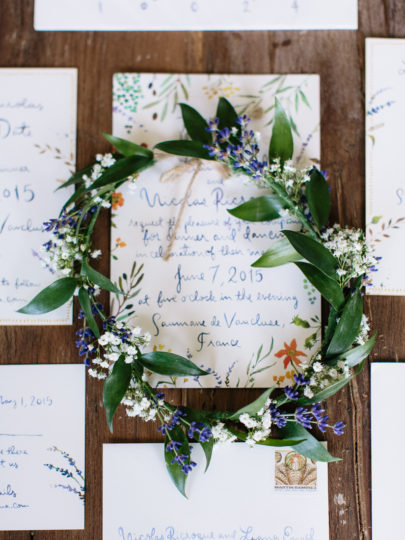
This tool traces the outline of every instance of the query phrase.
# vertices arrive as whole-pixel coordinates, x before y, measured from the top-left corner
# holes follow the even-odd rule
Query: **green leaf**
[[[80,286],[78,293],[78,298],[88,324],[90,328],[96,337],[100,337],[100,332],[92,312],[90,298],[87,290]]]
[[[361,323],[363,311],[363,301],[359,287],[354,294],[349,298],[344,307],[342,314],[327,350],[326,356],[328,357],[339,356],[346,352],[353,343],[358,334]]]
[[[337,323],[338,313],[333,307],[331,307],[329,313],[328,317],[328,321],[324,337],[322,344],[322,352],[326,352],[326,350],[329,345],[330,341],[332,338],[336,328]]]
[[[295,444],[297,444],[303,441],[303,438],[277,439],[272,438],[268,438],[257,442],[257,444],[262,445],[276,447],[283,447],[287,446],[289,447]],[[227,427],[228,431],[230,432],[244,442],[248,438],[247,434],[231,428]]]
[[[302,442],[297,444],[291,445],[299,454],[315,461],[328,462],[341,461],[341,459],[333,457],[319,441],[303,427],[296,423],[288,422],[285,428],[280,431],[285,437],[306,439]]]
[[[251,416],[256,415],[258,411],[259,411],[264,407],[267,400],[274,389],[273,386],[262,393],[256,400],[244,407],[240,409],[232,415],[229,419],[237,421],[242,414],[246,413]]]
[[[102,135],[106,138],[108,142],[118,150],[122,155],[126,157],[135,156],[142,156],[147,158],[151,160],[153,159],[153,152],[150,150],[142,146],[127,140],[114,136],[110,134],[103,133]]]
[[[213,160],[214,158],[210,156],[208,150],[204,148],[203,143],[198,141],[188,140],[171,140],[156,144],[155,148],[170,154],[182,156],[191,157],[208,160]]]
[[[290,243],[286,238],[282,238],[273,244],[273,246],[268,250],[257,260],[250,266],[255,267],[274,267],[298,261],[302,258],[300,254],[294,249]]]
[[[129,386],[132,372],[131,364],[125,363],[124,358],[121,357],[116,361],[110,374],[105,381],[103,389],[103,400],[106,414],[106,418],[111,432],[113,432],[113,419],[115,412],[122,400]]]
[[[186,377],[187,376],[199,376],[208,375],[208,373],[197,366],[188,359],[172,353],[159,351],[143,354],[139,359],[140,363],[145,367],[151,371],[162,375]]]
[[[16,311],[20,313],[32,315],[37,315],[50,312],[58,308],[67,302],[73,295],[77,285],[77,278],[65,277],[57,280],[41,291],[25,306]]]
[[[89,175],[91,172],[96,162],[93,162],[88,166],[76,172],[66,181],[55,190],[56,191],[81,182],[82,180],[82,176],[85,175]]]
[[[216,116],[219,120],[218,128],[221,130],[225,128],[233,129],[231,127],[237,127],[240,131],[240,126],[237,122],[238,118],[238,115],[234,108],[226,98],[222,97],[219,100],[216,113]]]
[[[376,332],[367,342],[360,346],[357,346],[347,351],[340,356],[337,360],[345,360],[347,365],[350,367],[354,367],[360,363],[369,356],[374,346],[377,335]]]
[[[314,168],[310,175],[310,181],[306,183],[305,193],[312,218],[319,229],[325,225],[328,221],[330,212],[331,202],[329,187],[326,180],[318,169]]]
[[[176,487],[183,496],[187,498],[185,491],[187,477],[188,475],[182,471],[181,466],[176,463],[171,463],[176,454],[174,451],[167,451],[166,448],[168,443],[173,440],[181,443],[181,447],[177,450],[178,454],[188,455],[190,460],[190,449],[188,441],[183,429],[179,426],[175,426],[170,432],[170,438],[166,434],[164,449],[165,461],[169,475]]]
[[[351,381],[354,376],[354,374],[342,380],[337,381],[326,388],[318,392],[311,398],[302,398],[296,401],[296,405],[307,405],[311,404],[318,403],[331,397],[339,391]]]
[[[137,155],[131,155],[133,156],[125,157],[115,162],[112,166],[107,168],[103,174],[86,190],[90,191],[124,180],[128,177],[138,173],[145,169],[150,167],[154,163],[153,159]]]
[[[274,123],[269,150],[269,157],[271,161],[280,158],[282,162],[286,161],[292,158],[294,149],[292,132],[290,123],[286,114],[278,99],[275,97],[275,108]]]
[[[188,407],[184,407],[185,417],[187,421],[192,422],[192,421],[199,422],[210,427],[210,424],[207,418],[207,414],[203,411],[193,409]],[[201,446],[204,452],[206,458],[206,462],[205,473],[209,467],[211,461],[213,449],[215,444],[212,436],[207,442],[202,442],[195,436],[194,440],[198,442]],[[213,417],[211,414],[210,416],[211,420]],[[227,415],[230,416],[230,414]]]
[[[295,262],[296,266],[300,269],[311,283],[321,294],[334,308],[338,312],[344,304],[345,298],[343,292],[336,281],[328,276],[311,264],[304,262]]]
[[[81,274],[89,279],[89,281],[97,285],[102,289],[117,294],[123,294],[123,292],[119,289],[106,277],[88,265],[88,264],[85,260],[82,265]]]
[[[280,198],[276,195],[265,195],[250,200],[243,203],[237,207],[229,210],[227,210],[231,215],[242,220],[254,222],[265,221],[270,221],[279,218],[280,216],[279,212],[284,206]]]
[[[180,103],[181,110],[184,124],[188,134],[192,140],[198,141],[204,144],[211,145],[212,143],[212,134],[206,129],[210,127],[209,126],[205,119],[192,107],[184,103]]]
[[[295,231],[287,230],[282,230],[282,232],[287,238],[296,251],[302,255],[305,259],[327,275],[332,278],[337,279],[337,275],[336,270],[338,266],[338,263],[332,253],[319,242],[315,240],[307,234],[300,233]]]

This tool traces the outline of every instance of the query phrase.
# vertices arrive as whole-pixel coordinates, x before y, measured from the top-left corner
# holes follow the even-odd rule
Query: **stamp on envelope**
[[[275,452],[275,464],[274,487],[278,489],[310,489],[312,490],[317,488],[317,466],[316,462],[302,456],[293,450],[288,449],[286,450],[279,450]]]

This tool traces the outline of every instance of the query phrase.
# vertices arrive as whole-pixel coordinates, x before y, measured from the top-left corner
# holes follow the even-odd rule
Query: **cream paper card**
[[[4,365],[0,367],[0,530],[84,529],[84,452],[85,420],[85,367],[81,365]]]
[[[207,161],[193,183],[168,260],[163,260],[186,191],[196,165],[186,166],[180,159],[164,155],[152,169],[142,173],[135,185],[126,185],[117,193],[113,207],[111,238],[111,276],[116,281],[123,272],[129,274],[134,260],[145,265],[140,295],[134,301],[138,324],[152,335],[152,346],[158,350],[168,350],[187,357],[211,373],[207,377],[181,379],[152,378],[152,382],[185,387],[264,387],[291,382],[294,369],[287,357],[291,349],[302,352],[297,361],[311,354],[305,343],[319,325],[320,297],[293,264],[274,269],[257,269],[249,266],[280,237],[282,228],[300,228],[295,219],[284,218],[268,223],[247,223],[232,217],[226,210],[263,193],[241,176],[224,179],[222,170]],[[269,143],[275,93],[292,118],[295,129],[295,162],[302,167],[319,161],[319,78],[315,75],[200,75],[126,74],[114,75],[113,134],[153,147],[159,141],[182,138],[185,134],[178,102],[183,101],[196,108],[206,118],[214,116],[219,95],[229,98],[240,113],[252,117],[252,128],[261,133],[261,147],[266,154]],[[291,324],[295,315],[310,322],[311,329]]]
[[[373,362],[370,367],[371,371],[371,448],[372,470],[372,533],[373,540],[383,540],[400,536],[403,529],[403,511],[405,503],[405,493],[403,487],[405,480],[405,470],[400,466],[393,467],[392,461],[394,451],[398,460],[396,449],[402,449],[405,444],[405,436],[402,428],[403,420],[403,390],[405,382],[405,363],[381,362]],[[391,442],[395,436],[395,449]]]
[[[71,175],[75,168],[77,71],[73,69],[14,69],[2,68],[0,72],[0,274],[0,325],[28,325],[71,324],[72,317],[70,303],[48,314],[36,316],[25,315],[16,312],[45,287],[57,279],[53,270],[46,265],[40,246],[50,237],[43,229],[43,222],[58,215],[62,205],[72,193],[70,188],[55,192],[56,188]]]
[[[249,30],[310,29],[357,29],[357,0],[134,0],[36,0],[34,25],[36,30]]]
[[[276,450],[258,445],[252,449],[242,444],[235,444],[216,448],[209,470],[204,474],[204,458],[198,444],[193,451],[200,463],[190,475],[189,481],[188,499],[179,494],[167,473],[161,444],[105,444],[103,448],[103,540],[127,540],[196,538],[248,540],[261,538],[274,540],[291,539],[325,540],[329,538],[327,463],[314,463],[293,451],[285,449]]]
[[[403,242],[405,231],[405,181],[401,159],[403,152],[403,119],[405,115],[405,39],[366,39],[366,218],[368,242],[375,247],[376,255],[382,257],[378,267],[378,272],[371,274],[372,286],[367,289],[368,294],[387,295],[405,295],[405,288]]]

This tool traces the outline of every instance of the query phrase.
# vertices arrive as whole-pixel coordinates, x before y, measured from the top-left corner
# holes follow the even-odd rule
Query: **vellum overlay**
[[[137,316],[136,324],[152,334],[152,346],[155,350],[170,351],[187,357],[211,374],[206,377],[177,379],[154,377],[151,383],[187,387],[266,387],[274,384],[283,385],[292,380],[294,366],[311,354],[309,339],[319,327],[320,298],[294,264],[272,269],[251,268],[251,264],[279,238],[283,228],[300,229],[295,219],[286,217],[267,223],[247,223],[233,217],[226,211],[264,192],[242,176],[228,178],[222,167],[212,163],[180,159],[161,153],[154,168],[141,174],[135,185],[127,185],[121,189],[113,206],[112,251],[111,269],[113,281],[123,273],[129,274],[134,260],[145,266],[141,292],[133,301]],[[280,99],[291,118],[295,133],[295,164],[303,166],[319,161],[319,78],[315,75],[276,76],[125,74],[114,75],[114,105],[113,134],[153,147],[159,141],[186,137],[178,102],[187,102],[207,118],[215,116],[218,98],[225,95],[240,112],[252,118],[251,127],[261,133],[261,147],[266,154],[269,143],[275,94]],[[311,328],[292,325],[295,315],[310,322]],[[173,234],[187,190],[188,194],[174,239]]]
[[[367,293],[381,295],[405,295],[405,279],[403,269],[404,256],[402,247],[405,230],[405,181],[401,160],[397,158],[403,154],[403,120],[405,113],[405,39],[366,39],[366,210],[367,240],[375,249],[375,255],[382,257],[378,267],[378,272],[372,275],[372,286],[367,289]]]

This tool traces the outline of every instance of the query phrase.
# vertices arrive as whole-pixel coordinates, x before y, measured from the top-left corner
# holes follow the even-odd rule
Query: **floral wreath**
[[[214,121],[207,122],[193,107],[180,103],[184,124],[190,139],[161,142],[154,148],[159,152],[195,159],[219,162],[231,172],[245,175],[258,186],[267,189],[267,194],[250,200],[229,211],[235,217],[249,221],[270,221],[287,214],[299,220],[302,231],[283,230],[284,235],[252,265],[256,267],[272,267],[293,262],[329,304],[329,315],[319,347],[310,359],[294,364],[293,384],[282,388],[272,387],[263,392],[259,398],[235,412],[198,410],[174,405],[166,401],[163,393],[152,388],[147,381],[145,370],[168,376],[203,376],[208,374],[186,358],[164,351],[144,352],[152,336],[129,323],[134,313],[128,301],[139,293],[138,286],[142,279],[142,268],[134,264],[129,275],[123,274],[116,285],[92,267],[90,262],[102,253],[92,248],[92,233],[101,210],[116,203],[117,189],[126,182],[135,183],[139,173],[155,164],[156,151],[110,135],[104,135],[116,150],[114,154],[96,155],[96,161],[73,176],[60,187],[75,185],[77,189],[64,205],[58,218],[50,220],[43,225],[53,235],[43,248],[48,254],[48,265],[59,271],[63,276],[44,289],[28,304],[18,311],[27,314],[42,314],[58,308],[77,295],[81,309],[78,318],[83,320],[83,327],[78,331],[76,344],[92,376],[104,381],[103,398],[107,421],[111,431],[114,414],[120,404],[124,404],[128,416],[159,421],[158,431],[165,437],[164,454],[168,471],[177,488],[184,496],[187,476],[196,464],[192,460],[189,439],[201,444],[209,466],[214,444],[235,441],[278,447],[289,446],[310,459],[328,462],[336,460],[308,430],[317,427],[322,433],[329,429],[341,436],[345,427],[341,420],[331,425],[321,402],[333,395],[359,373],[373,347],[377,335],[368,338],[368,321],[363,312],[363,289],[370,281],[368,274],[376,269],[377,261],[366,244],[363,231],[335,225],[327,227],[331,203],[327,177],[316,168],[298,169],[292,165],[293,143],[291,124],[277,99],[267,162],[259,159],[258,134],[249,129],[249,118],[238,115],[229,101],[220,97]],[[101,289],[114,294],[118,300],[116,312],[108,316],[96,298]],[[293,343],[279,353],[287,356],[297,354]],[[295,317],[293,323],[309,329],[309,322]]]

